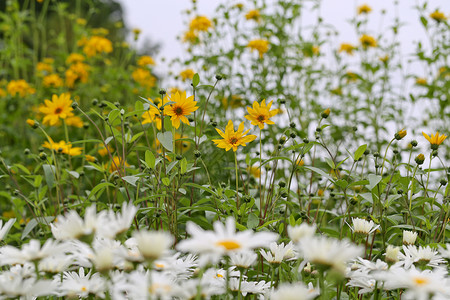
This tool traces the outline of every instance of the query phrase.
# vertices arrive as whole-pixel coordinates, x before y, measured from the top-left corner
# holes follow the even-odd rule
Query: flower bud
[[[43,161],[45,161],[47,158],[47,156],[45,152],[42,152],[39,154],[39,158]]]
[[[321,113],[321,117],[325,119],[328,118],[329,114],[330,116],[330,109],[328,108]]]
[[[402,139],[407,135],[407,131],[404,129],[403,129],[399,131],[395,134],[395,138],[396,140],[400,140]]]
[[[411,144],[412,147],[417,147],[418,143],[416,140],[412,140],[410,144]]]
[[[420,154],[416,156],[415,161],[418,165],[422,165],[424,163],[425,157],[423,154]]]

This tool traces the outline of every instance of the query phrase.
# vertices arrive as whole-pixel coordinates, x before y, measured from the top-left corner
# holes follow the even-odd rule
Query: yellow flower
[[[417,78],[416,80],[416,84],[419,85],[426,85],[427,83],[427,82],[426,78]]]
[[[5,90],[1,88],[0,89],[0,98],[5,97],[7,94]]]
[[[26,122],[29,126],[33,128],[38,127],[35,125],[37,125],[36,121],[31,119],[27,119]]]
[[[72,88],[73,88],[76,81],[78,80],[83,83],[85,83],[88,81],[89,73],[89,66],[81,62],[77,62],[73,64],[72,64],[69,69],[65,71],[66,83],[67,87]]]
[[[45,76],[43,79],[43,85],[46,87],[53,87],[57,88],[62,86],[63,85],[63,81],[59,75],[57,74],[52,74]]]
[[[143,120],[142,124],[148,124],[154,122],[156,123],[157,130],[161,130],[162,126],[161,121],[161,117],[160,110],[152,106],[150,106],[149,110],[143,114],[142,115]],[[159,108],[165,104],[169,101],[167,96],[164,97],[162,101],[161,98],[156,98],[154,102],[152,99],[148,98],[149,101],[153,103]]]
[[[28,95],[33,94],[35,93],[35,89],[30,87],[28,83],[25,80],[21,79],[19,80],[12,80],[8,83],[7,88],[8,93],[12,96],[16,96],[17,94],[21,97],[24,97]]]
[[[77,18],[76,21],[77,24],[83,26],[87,24],[87,20],[82,18]]]
[[[222,100],[222,104],[225,109],[228,109],[229,107],[234,108],[232,109],[238,108],[243,106],[243,99],[241,96],[237,95],[231,95],[231,100],[230,97],[223,97]]]
[[[134,40],[137,40],[138,39],[141,32],[141,29],[137,28],[134,28],[132,31],[134,36]]]
[[[379,60],[382,62],[386,64],[389,60],[389,56],[388,55],[384,55],[386,56],[379,57]]]
[[[263,124],[275,124],[274,122],[269,119],[278,113],[274,110],[270,111],[273,101],[272,101],[266,106],[265,100],[263,100],[260,105],[256,100],[253,104],[253,108],[247,107],[247,112],[248,110],[249,115],[245,115],[246,119],[250,120],[252,125],[256,125],[261,129],[263,129],[265,125]]]
[[[198,109],[194,100],[194,96],[189,96],[191,97],[186,98],[186,92],[182,92],[181,94],[177,92],[177,93],[171,95],[170,100],[171,101],[175,102],[175,104],[172,104],[165,108],[164,113],[171,117],[172,124],[175,128],[179,128],[180,124],[180,121],[184,123],[189,125],[189,120],[185,117]]]
[[[42,62],[38,62],[36,68],[37,71],[40,72],[45,72],[43,71],[50,73],[53,71],[53,66],[50,64],[49,64]]]
[[[249,174],[257,178],[260,178],[261,174],[261,169],[259,167],[250,166],[247,170],[248,174]]]
[[[305,163],[303,159],[300,159],[296,161],[296,165],[299,167],[303,166]]]
[[[55,93],[52,97],[52,101],[45,99],[45,105],[41,105],[38,110],[45,115],[43,122],[45,124],[49,124],[51,127],[57,124],[60,118],[63,119],[74,116],[73,111],[72,105],[72,101],[70,98],[70,94],[63,93],[58,97]]]
[[[353,51],[357,48],[353,45],[348,43],[342,43],[340,46],[339,50],[340,54],[341,52],[345,52],[350,55],[353,55]]]
[[[433,150],[436,150],[441,143],[447,138],[447,136],[442,134],[440,137],[438,130],[435,135],[431,134],[431,137],[426,134],[427,133],[422,132],[423,136],[429,141]]]
[[[73,116],[71,117],[67,117],[65,120],[66,124],[69,126],[77,127],[78,128],[82,128],[83,126],[83,122],[81,118],[77,116]]]
[[[242,9],[244,6],[245,5],[241,3],[237,3],[236,5],[235,3],[235,7],[239,9]]]
[[[84,57],[83,55],[76,53],[71,53],[66,60],[66,63],[69,64],[80,62],[83,62],[85,58]]]
[[[447,19],[447,18],[444,13],[439,11],[440,10],[437,10],[435,11],[430,14],[430,18],[431,18],[438,22],[446,21]]]
[[[314,46],[313,45],[312,50],[313,55],[319,55],[320,53],[320,47],[318,46]]]
[[[148,56],[143,56],[138,59],[137,64],[142,67],[143,66],[151,65],[155,65],[155,62],[152,57]]]
[[[180,75],[182,79],[182,81],[191,80],[192,80],[192,79],[195,74],[194,70],[190,69],[186,69],[182,71],[181,70]]]
[[[184,91],[182,91],[177,87],[172,87],[169,92],[170,95],[178,93],[182,93]]]
[[[85,159],[90,162],[96,162],[97,160],[97,158],[93,156],[89,155],[85,155]]]
[[[154,86],[156,82],[156,78],[153,76],[149,70],[141,68],[139,68],[134,71],[133,70],[132,76],[135,81],[140,85],[145,88],[150,88]]]
[[[91,38],[86,40],[82,40],[81,44],[84,45],[83,50],[84,53],[89,57],[95,56],[96,55],[100,53],[109,53],[113,51],[112,44],[112,42],[106,38],[101,36],[92,36]]]
[[[102,156],[106,156],[108,153],[108,149],[109,150],[110,153],[113,153],[114,151],[114,149],[108,145],[107,147],[109,148],[107,149],[105,148],[103,144],[99,144],[100,148],[97,152]]]
[[[321,197],[325,194],[324,193],[323,189],[319,189],[317,193],[319,197]]]
[[[117,156],[114,156],[113,159],[114,162],[110,162],[109,165],[109,172],[112,173],[118,170],[117,169],[118,168],[121,170],[126,167],[129,167],[129,164],[125,161],[126,162],[122,162],[122,158]],[[117,165],[117,168],[116,167]]]
[[[415,161],[418,165],[422,165],[425,159],[425,156],[422,154],[420,154],[416,156]]]
[[[404,129],[403,129],[399,131],[395,134],[395,139],[400,140],[404,138],[407,134],[407,131]]]
[[[190,31],[208,31],[211,26],[212,28],[212,22],[205,16],[198,16],[191,20],[189,27]]]
[[[365,14],[371,13],[372,9],[369,5],[365,4],[364,4],[358,7],[358,15]]]
[[[361,43],[363,48],[366,49],[369,47],[377,47],[377,42],[374,37],[364,34],[360,37],[360,41]]]
[[[186,32],[185,33],[183,36],[183,42],[186,42],[194,44],[197,42],[198,42],[198,35],[195,31],[191,30],[190,30]]]
[[[250,129],[244,132],[244,122],[241,122],[236,133],[234,129],[233,121],[229,120],[224,132],[216,128],[216,130],[220,135],[224,139],[218,139],[212,140],[218,148],[222,148],[228,151],[233,148],[233,151],[237,151],[238,146],[246,146],[246,144],[256,139],[256,135],[247,135]]]
[[[248,11],[248,12],[245,16],[246,19],[249,20],[253,20],[257,22],[259,22],[261,18],[259,10],[255,10],[257,9],[253,10]]]
[[[259,53],[260,58],[262,58],[264,53],[265,53],[268,51],[269,47],[269,41],[262,39],[254,39],[256,40],[252,40],[247,44],[247,48],[248,46],[252,52],[256,49]]]
[[[42,146],[49,149],[54,150],[59,153],[63,153],[72,156],[80,155],[82,152],[82,148],[80,147],[72,147],[72,143],[66,143],[65,141],[61,141],[57,143],[56,143],[50,138],[49,137],[50,141],[46,141]]]
[[[105,28],[93,28],[92,30],[92,34],[96,36],[98,35],[103,36],[105,36],[109,34],[109,30]]]

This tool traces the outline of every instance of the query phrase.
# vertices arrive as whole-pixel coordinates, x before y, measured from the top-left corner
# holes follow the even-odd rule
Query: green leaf
[[[163,133],[161,132],[157,133],[157,137],[158,141],[162,144],[164,148],[171,152],[173,151],[173,137],[172,132],[168,131]]]
[[[427,27],[428,23],[427,19],[425,17],[421,16],[420,19],[421,22],[425,28]]]
[[[103,182],[94,187],[90,192],[88,198],[85,200],[89,200],[90,197],[91,199],[91,195],[94,196],[98,193],[102,192],[107,186],[116,187],[111,183],[107,182]]]
[[[330,159],[330,158],[326,157],[325,158],[326,163],[330,166],[330,168],[334,170],[335,169],[336,169],[335,163]]]
[[[53,188],[54,186],[55,181],[55,177],[54,173],[56,172],[56,168],[52,165],[45,164],[41,167],[43,167],[45,177],[47,184],[50,188]]]
[[[247,223],[247,227],[248,229],[252,229],[256,227],[259,223],[259,218],[253,213],[252,213],[248,216]]]
[[[371,191],[382,179],[382,176],[373,174],[369,174],[368,177],[369,181],[369,185],[368,186]]]
[[[304,168],[309,169],[309,170],[319,174],[320,175],[327,178],[328,179],[333,182],[334,182],[333,178],[328,174],[326,173],[322,170],[318,168],[309,166],[304,166]]]
[[[40,223],[44,223],[48,224],[49,222],[53,221],[55,217],[53,216],[47,216],[49,217],[38,218],[34,218],[29,221],[23,230],[21,238],[22,240],[27,237],[30,232]]]
[[[187,162],[186,158],[183,158],[180,162],[180,172],[181,174],[185,174],[187,170]]]
[[[165,177],[161,179],[162,183],[166,186],[169,186],[170,182],[170,179],[167,177]]]
[[[155,157],[153,153],[149,150],[146,150],[145,155],[145,161],[148,167],[152,169],[156,168],[155,167]]]
[[[359,146],[357,150],[355,152],[354,156],[354,160],[356,161],[361,158],[365,151],[367,147],[367,144],[365,144],[360,146]]]
[[[123,180],[130,184],[134,186],[136,186],[136,183],[140,178],[136,176],[125,176],[121,178],[123,179]]]
[[[195,73],[193,77],[192,83],[193,87],[195,87],[199,84],[200,80],[200,78],[198,74],[199,73]]]
[[[140,101],[136,101],[135,104],[135,111],[139,111],[144,110],[144,106],[142,102]]]

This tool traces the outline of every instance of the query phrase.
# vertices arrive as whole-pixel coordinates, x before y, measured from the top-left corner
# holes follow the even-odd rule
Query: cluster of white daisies
[[[224,224],[218,221],[213,224],[215,230],[205,231],[193,223],[188,223],[186,229],[190,237],[175,244],[174,237],[162,231],[135,230],[131,237],[126,236],[137,212],[137,207],[125,203],[119,213],[109,210],[97,212],[95,206],[88,207],[83,219],[73,210],[50,224],[54,239],[48,239],[42,246],[39,240],[31,240],[20,249],[9,245],[0,248],[0,298],[32,298],[40,296],[77,297],[93,297],[119,299],[194,299],[198,296],[204,299],[228,293],[235,297],[253,295],[260,299],[314,299],[321,294],[315,273],[331,270],[346,277],[348,289],[356,288],[359,294],[372,293],[377,289],[384,290],[404,289],[403,299],[450,299],[450,278],[448,272],[448,260],[450,256],[450,244],[438,250],[428,247],[414,246],[417,234],[405,231],[403,248],[388,246],[384,258],[373,261],[362,258],[365,249],[346,240],[339,240],[316,234],[316,227],[305,224],[288,228],[288,234],[291,240],[287,243],[277,243],[279,235],[271,232],[236,231],[234,218],[227,218]],[[266,274],[253,275],[261,262],[258,254],[270,264],[272,271],[283,263],[290,266],[292,271],[300,281],[288,283],[277,281],[266,268]],[[352,229],[355,233],[368,235],[378,228],[372,223],[361,219],[353,219]],[[11,220],[3,226],[0,222],[0,239],[5,236],[15,220]],[[301,281],[303,275],[308,279],[308,286]]]

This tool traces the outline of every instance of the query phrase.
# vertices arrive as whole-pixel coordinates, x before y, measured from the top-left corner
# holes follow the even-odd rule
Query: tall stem
[[[239,209],[239,193],[238,189],[239,189],[238,183],[239,179],[238,168],[237,156],[236,152],[234,152],[235,164],[235,168],[236,186],[236,206],[238,211]]]

